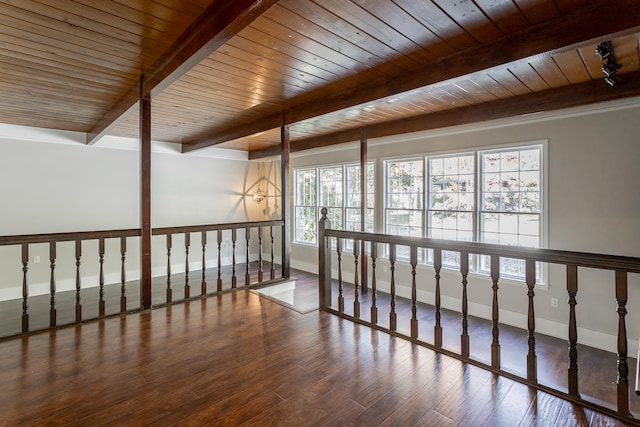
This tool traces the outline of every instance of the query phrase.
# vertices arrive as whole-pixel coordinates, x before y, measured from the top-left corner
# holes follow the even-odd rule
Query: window
[[[331,221],[331,228],[336,229],[344,229],[343,218],[343,166],[338,167],[322,168],[319,169],[319,179],[320,185],[319,190],[320,202],[319,206],[328,208],[327,218]]]
[[[320,218],[320,207],[326,207],[328,211],[327,215],[333,229],[343,229],[355,231],[360,231],[361,217],[360,210],[361,204],[360,165],[341,165],[324,167],[301,169],[295,171],[294,219],[295,227],[294,239],[295,243],[316,244],[317,224]],[[366,231],[374,232],[375,180],[375,173],[374,163],[369,163],[368,168]],[[349,250],[349,244],[345,249]]]
[[[297,170],[295,173],[295,180],[296,184],[295,191],[295,203],[294,214],[296,219],[295,224],[295,241],[307,243],[316,243],[316,234],[317,220],[316,213],[317,209],[316,174],[316,169],[307,169],[305,170]]]
[[[423,237],[424,216],[424,162],[422,158],[417,160],[395,161],[386,163],[386,192],[385,215],[385,234]],[[399,245],[396,249],[396,255],[398,259],[409,259],[409,247]],[[420,250],[419,261],[423,260],[423,254]]]
[[[481,181],[480,242],[531,247],[540,247],[541,207],[541,150],[538,146],[533,148],[485,152],[481,153]],[[518,277],[525,277],[525,262],[521,260],[502,258],[500,269],[503,275]],[[490,270],[490,260],[486,257],[482,257],[481,270],[486,271]]]
[[[542,145],[429,156],[420,159],[392,160],[385,162],[386,197],[385,202],[385,230],[387,234],[427,237],[443,239],[481,242],[532,247],[540,247],[541,241],[542,161]],[[523,279],[525,275],[525,261],[502,258],[501,263],[501,276]],[[474,270],[487,274],[490,270],[490,258],[484,256],[477,259],[471,255],[470,265]],[[459,267],[459,253],[443,251],[443,266]],[[398,257],[408,258],[408,253],[398,250]],[[427,260],[432,262],[432,251],[428,251]]]

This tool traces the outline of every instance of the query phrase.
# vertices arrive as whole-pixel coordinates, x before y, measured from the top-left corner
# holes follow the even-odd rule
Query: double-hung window
[[[485,151],[480,154],[481,177],[480,242],[531,247],[540,247],[541,225],[542,163],[540,146],[496,151]],[[500,271],[502,275],[520,278],[525,277],[525,261],[501,257]],[[480,268],[483,272],[490,270],[490,260],[485,256],[481,259]]]
[[[315,244],[317,240],[317,224],[320,218],[320,208],[327,207],[327,215],[333,229],[344,229],[352,231],[360,231],[361,217],[361,198],[360,165],[337,165],[312,168],[298,169],[294,171],[295,186],[294,205],[294,239],[295,243]],[[374,226],[375,186],[374,163],[369,163],[367,170],[367,203],[365,231],[374,232]],[[350,250],[348,242],[345,249]]]
[[[406,160],[386,162],[386,191],[385,214],[385,234],[424,237],[424,158]],[[405,246],[397,248],[397,256],[401,259],[408,259],[410,250]]]
[[[312,169],[304,169],[295,171],[295,202],[294,215],[296,219],[294,223],[295,225],[294,229],[295,241],[302,243],[316,243],[317,215],[317,184],[316,179],[317,175],[315,167]]]
[[[541,247],[542,157],[542,144],[514,148],[474,151],[428,156],[416,159],[391,160],[385,161],[385,232],[389,234],[464,241],[471,241],[531,247]],[[500,267],[501,275],[522,280],[525,275],[524,261],[502,257]],[[490,259],[484,256],[478,257],[470,256],[471,269],[485,274],[490,271]],[[456,268],[460,265],[459,252],[443,251],[442,256],[443,265]],[[433,251],[427,251],[427,262],[433,262]],[[398,257],[407,258],[408,254],[398,248]]]
[[[475,181],[475,154],[466,154],[428,157],[429,175],[429,199],[427,223],[427,236],[432,238],[468,241],[474,241]],[[460,262],[458,252],[443,251],[442,256],[443,266],[458,266]],[[430,253],[429,260],[433,260]]]

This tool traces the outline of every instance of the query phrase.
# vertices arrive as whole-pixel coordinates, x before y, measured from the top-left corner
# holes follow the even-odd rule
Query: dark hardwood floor
[[[468,364],[327,313],[307,309],[317,298],[317,276],[293,270],[296,286],[293,305],[303,309],[297,311],[253,291],[239,291],[141,312],[0,341],[0,426],[43,425],[160,425],[273,425],[434,426],[625,425],[616,420]],[[540,373],[559,383],[566,372],[566,342],[539,337]],[[600,376],[606,355],[580,348],[581,372],[588,372],[589,383],[609,389],[612,378]],[[504,359],[517,367],[518,345],[506,326],[500,329]],[[455,347],[458,313],[445,313],[452,338],[444,343]],[[479,343],[484,341],[483,321],[474,318],[472,336]],[[472,344],[472,357],[482,357],[483,350]],[[428,306],[421,306],[419,311],[428,318]],[[399,301],[398,308],[406,311],[405,302]],[[615,355],[612,374],[615,382]],[[523,333],[514,329],[513,337]]]

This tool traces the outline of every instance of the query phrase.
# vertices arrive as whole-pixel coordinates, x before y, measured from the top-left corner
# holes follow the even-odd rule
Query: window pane
[[[295,216],[296,220],[295,225],[295,239],[297,242],[316,243],[316,223],[317,225],[316,211],[316,207],[296,207],[295,212]]]
[[[480,238],[482,242],[506,245],[515,245],[529,247],[540,247],[540,234],[541,166],[541,147],[535,147],[519,150],[511,150],[481,153],[482,175],[480,226]],[[523,279],[525,275],[525,261],[502,257],[500,265],[500,274]],[[490,270],[489,257],[481,256],[480,269],[486,273]]]
[[[429,157],[429,188],[430,192],[427,233],[428,237],[440,239],[472,241],[474,237],[473,224],[473,211],[475,207],[475,156],[471,154],[435,157]],[[459,267],[459,253],[443,251],[443,265],[450,267]]]

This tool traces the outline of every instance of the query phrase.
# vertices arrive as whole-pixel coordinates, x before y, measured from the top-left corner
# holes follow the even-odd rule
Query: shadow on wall
[[[269,161],[268,163],[262,162],[257,164],[258,173],[256,174],[258,177],[253,183],[249,184],[249,170],[245,173],[244,195],[243,199],[245,213],[249,219],[253,217],[249,212],[255,212],[255,217],[264,220],[272,220],[281,219],[281,208],[280,204],[281,196],[281,192],[279,188],[280,178],[280,170],[278,161]],[[265,197],[259,204],[253,200],[253,196],[258,189],[263,190]]]

